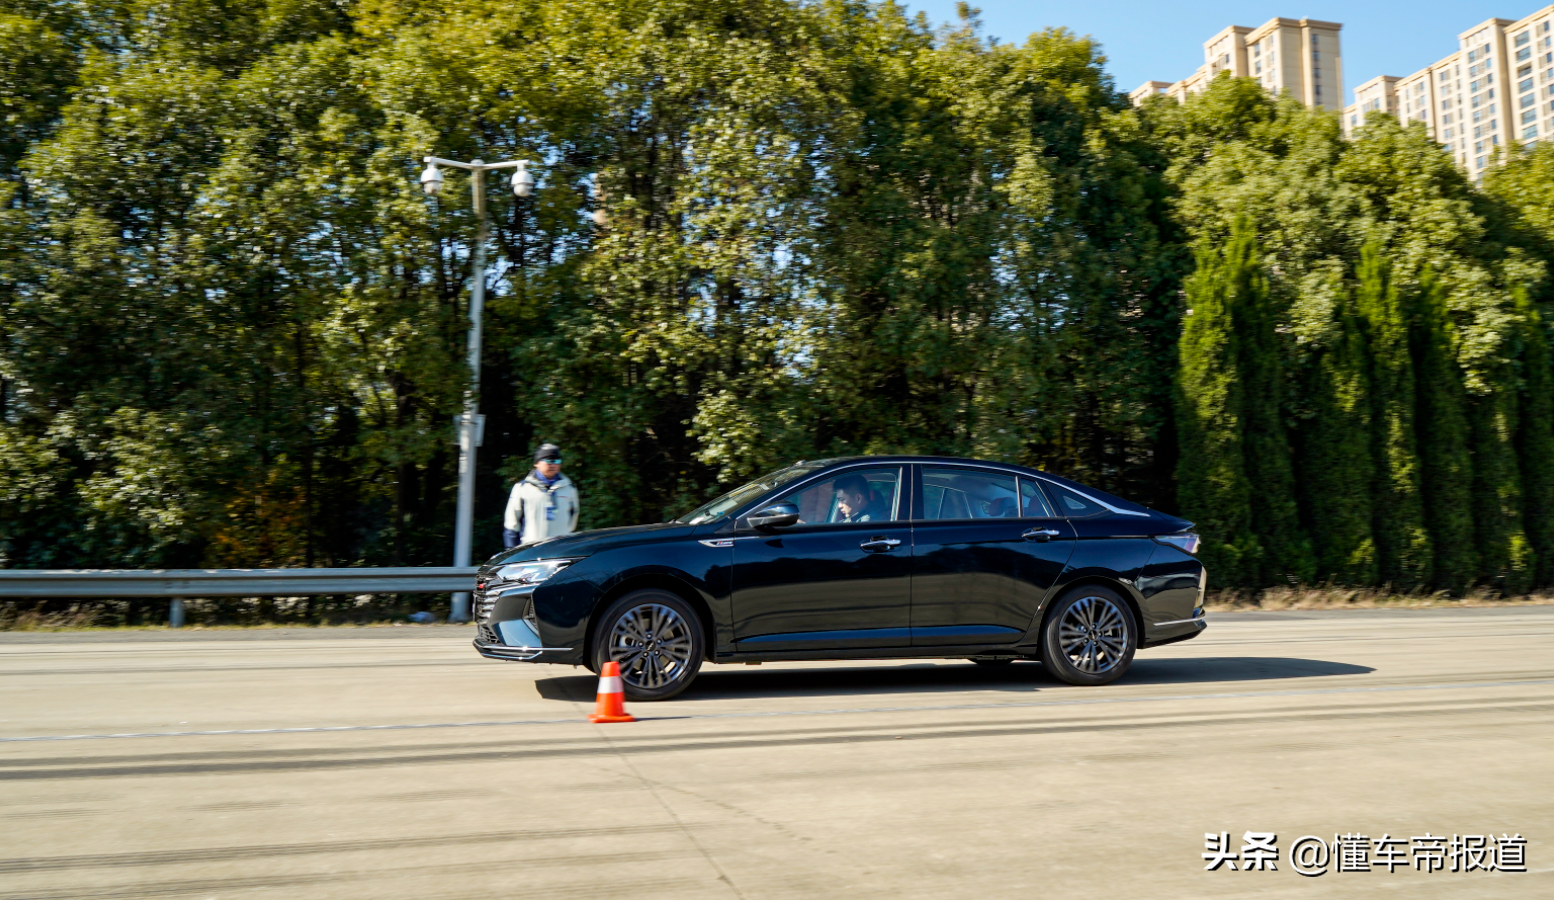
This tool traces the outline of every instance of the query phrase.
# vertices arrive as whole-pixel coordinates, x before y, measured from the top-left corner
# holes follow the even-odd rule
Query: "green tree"
[[[1296,337],[1304,352],[1306,371],[1300,391],[1305,400],[1305,417],[1299,432],[1299,484],[1315,558],[1317,581],[1360,586],[1377,583],[1378,565],[1373,529],[1374,466],[1371,435],[1372,415],[1367,356],[1362,324],[1340,262],[1334,259],[1328,266],[1316,268],[1304,283],[1293,315]]]
[[[1424,506],[1435,555],[1433,587],[1460,594],[1475,582],[1478,569],[1473,527],[1471,435],[1467,415],[1467,399],[1453,349],[1444,286],[1433,270],[1427,268],[1420,280],[1410,338],[1416,383],[1416,422],[1422,423],[1419,445]]]
[[[1248,404],[1245,335],[1240,326],[1243,307],[1258,300],[1253,296],[1262,285],[1257,272],[1255,235],[1240,222],[1236,233],[1222,251],[1205,241],[1196,251],[1196,268],[1185,284],[1189,309],[1180,343],[1179,432],[1182,444],[1178,475],[1178,491],[1183,514],[1196,522],[1206,541],[1201,555],[1220,585],[1259,586],[1266,552],[1254,510],[1253,484],[1247,472],[1246,408]]]
[[[1529,301],[1524,287],[1517,291],[1517,304],[1522,324],[1522,386],[1519,398],[1520,426],[1518,437],[1519,460],[1523,481],[1523,502],[1525,530],[1530,549],[1536,561],[1533,583],[1542,586],[1554,584],[1554,463],[1554,396],[1554,363],[1549,352],[1547,328],[1538,310]]]
[[[1357,308],[1364,323],[1370,364],[1372,454],[1377,475],[1373,525],[1381,580],[1407,590],[1430,582],[1433,562],[1429,533],[1425,526],[1420,470],[1415,434],[1414,369],[1409,343],[1409,319],[1389,262],[1380,246],[1373,241],[1362,246],[1357,274]]]

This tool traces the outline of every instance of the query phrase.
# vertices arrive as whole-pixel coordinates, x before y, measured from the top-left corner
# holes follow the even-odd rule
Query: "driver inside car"
[[[880,502],[867,481],[860,475],[853,474],[839,477],[834,485],[837,496],[836,521],[848,523],[877,522],[889,520],[889,511],[884,503]]]

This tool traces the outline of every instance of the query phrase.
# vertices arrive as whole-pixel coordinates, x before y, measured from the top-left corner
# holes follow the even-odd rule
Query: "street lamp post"
[[[532,195],[534,180],[523,160],[488,163],[478,159],[467,163],[428,156],[423,159],[427,166],[420,176],[420,182],[426,194],[436,197],[440,192],[445,180],[438,166],[450,166],[470,171],[477,230],[472,256],[472,283],[467,350],[470,379],[464,397],[464,412],[457,417],[459,457],[459,485],[455,529],[454,567],[467,567],[471,565],[476,449],[481,443],[484,417],[478,414],[477,392],[479,384],[485,277],[485,245],[489,237],[484,189],[484,173],[493,169],[514,168],[510,184],[516,196],[523,198]],[[470,619],[470,593],[460,592],[452,595],[451,622],[464,622]]]

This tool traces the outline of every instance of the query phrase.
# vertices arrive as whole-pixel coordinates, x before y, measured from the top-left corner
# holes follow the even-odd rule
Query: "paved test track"
[[[630,725],[588,725],[594,681],[584,670],[483,661],[469,649],[470,629],[457,627],[55,635],[0,634],[0,900],[116,898],[475,898],[1058,897],[1372,896],[1434,898],[1554,897],[1554,606],[1521,608],[1221,614],[1199,640],[1143,653],[1124,681],[1101,689],[1055,684],[1033,663],[993,671],[962,662],[712,666],[682,699],[631,707],[644,721]],[[1528,874],[1327,873],[1202,871],[1203,832],[1276,831],[1282,850],[1298,835],[1520,832],[1528,838]]]

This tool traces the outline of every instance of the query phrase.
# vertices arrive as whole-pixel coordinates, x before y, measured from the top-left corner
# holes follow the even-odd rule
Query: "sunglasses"
[[[554,459],[546,459],[538,461],[542,464],[553,464],[558,466],[562,465],[562,461],[559,457]]]

